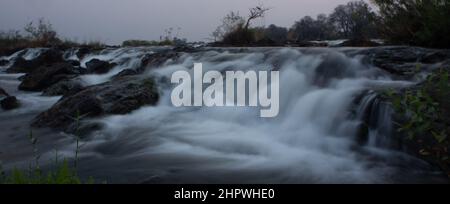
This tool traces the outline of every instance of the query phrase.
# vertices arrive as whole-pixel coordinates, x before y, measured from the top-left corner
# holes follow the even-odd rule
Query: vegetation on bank
[[[384,38],[395,44],[402,44],[441,48],[450,48],[450,0],[392,0],[388,1],[384,0],[372,0],[379,8],[379,23],[378,27]]]
[[[41,156],[37,147],[38,139],[33,134],[31,130],[28,138],[33,149],[33,161],[29,165],[28,169],[22,169],[14,168],[9,172],[5,172],[0,161],[0,184],[83,184],[81,183],[90,184],[96,183],[94,179],[90,178],[86,181],[82,181],[78,175],[77,168],[78,170],[79,153],[82,146],[80,142],[80,138],[78,137],[79,127],[81,117],[78,112],[74,119],[76,124],[76,130],[74,136],[76,145],[75,150],[75,157],[73,160],[73,165],[70,165],[68,160],[65,157],[61,162],[58,153],[55,149],[55,156],[53,162],[53,166],[51,170],[45,171],[41,168],[40,160]]]
[[[414,45],[427,47],[450,48],[450,0],[432,0],[428,1],[418,0],[370,0],[372,4],[378,8],[375,12],[369,3],[360,0],[350,2],[344,5],[337,6],[331,14],[320,14],[315,18],[306,16],[296,22],[290,28],[286,28],[273,25],[267,27],[248,27],[255,18],[263,18],[270,9],[259,6],[251,9],[247,18],[240,16],[238,12],[231,12],[223,18],[222,23],[211,35],[216,44],[239,46],[264,45],[284,45],[288,44],[311,45],[310,41],[317,41],[341,39],[348,39],[346,46],[366,46],[377,45],[369,39],[385,39],[390,44]]]
[[[161,36],[160,37],[159,41],[153,40],[127,40],[123,42],[122,41],[122,46],[127,47],[152,46],[174,46],[183,44],[187,43],[187,39],[180,39],[178,36],[181,29],[182,28],[178,28],[176,33],[174,35],[175,29],[173,28],[169,28],[165,30],[165,34]]]
[[[395,121],[399,133],[405,136],[412,145],[407,145],[414,148],[411,151],[426,160],[439,166],[450,176],[450,160],[449,156],[450,142],[450,89],[449,72],[443,68],[430,74],[423,83],[409,89],[397,91],[387,91],[384,95],[391,103],[396,112]]]
[[[260,6],[250,9],[249,14],[247,18],[240,16],[238,12],[231,12],[223,18],[222,23],[212,34],[213,37],[217,44],[232,45],[261,45],[268,44],[277,45],[294,44],[301,45],[311,41],[317,41],[343,39],[348,39],[359,42],[368,41],[372,38],[379,38],[376,25],[376,14],[366,2],[362,1],[352,1],[347,4],[336,7],[330,15],[322,14],[318,15],[316,19],[307,15],[298,21],[289,29],[273,25],[266,27],[250,27],[250,25],[256,18],[263,18],[270,9]]]
[[[377,45],[369,39],[384,39],[387,43],[442,48],[450,48],[450,0],[431,0],[427,1],[419,0],[356,0],[338,6],[329,14],[320,14],[316,17],[306,16],[297,21],[289,28],[281,27],[273,24],[268,26],[255,26],[253,21],[265,17],[271,9],[261,5],[249,9],[248,16],[242,16],[237,12],[231,12],[225,16],[220,24],[211,35],[214,45],[231,46],[270,46],[277,45],[320,46],[320,44],[312,44],[311,41],[318,41],[342,39],[348,39],[346,46],[368,46]],[[96,42],[79,43],[69,40],[62,40],[49,22],[41,19],[36,23],[32,22],[26,25],[23,31],[16,31],[0,32],[0,54],[5,55],[23,48],[32,47],[50,47],[55,46],[70,47],[77,46],[104,47],[104,43]],[[165,34],[158,40],[151,41],[133,39],[122,42],[122,46],[158,46],[183,44],[187,40],[178,38],[180,28],[176,30],[170,28],[165,30]]]
[[[15,52],[26,48],[43,47],[58,47],[62,48],[79,47],[88,47],[92,48],[97,49],[105,47],[105,45],[98,41],[93,41],[81,43],[66,39],[61,39],[57,32],[53,28],[52,24],[45,20],[46,19],[41,18],[36,22],[31,22],[24,26],[23,31],[17,30],[13,30],[0,32],[0,55],[9,55]]]

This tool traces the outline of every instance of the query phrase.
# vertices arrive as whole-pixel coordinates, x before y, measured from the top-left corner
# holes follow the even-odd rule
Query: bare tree
[[[270,10],[270,8],[266,8],[262,6],[257,6],[253,8],[250,8],[249,11],[250,12],[248,18],[244,27],[245,30],[248,30],[249,27],[252,20],[253,21],[255,19],[264,17],[266,13],[266,12]]]

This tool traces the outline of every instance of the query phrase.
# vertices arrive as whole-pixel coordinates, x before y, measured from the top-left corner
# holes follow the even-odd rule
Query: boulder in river
[[[36,69],[24,77],[21,84],[19,86],[19,90],[30,91],[41,91],[62,80],[72,78],[80,74],[80,70],[67,63],[57,63],[55,64],[42,66]]]
[[[76,56],[80,59],[81,59],[85,56],[91,52],[91,49],[87,47],[81,47],[81,49],[80,47],[76,53]]]
[[[86,63],[87,73],[94,74],[104,74],[110,71],[116,65],[115,63],[111,63],[97,59],[93,59]]]
[[[83,84],[79,81],[74,79],[68,79],[57,82],[44,90],[42,95],[45,96],[54,96],[67,95],[71,95],[76,93],[84,89],[84,88]]]
[[[144,78],[140,76],[127,76],[119,79],[110,81],[105,83],[88,87],[81,91],[75,94],[65,96],[48,110],[42,113],[35,118],[32,125],[36,127],[48,127],[66,130],[74,123],[74,117],[78,114],[84,117],[96,117],[111,114],[125,114],[146,105],[154,105],[158,102],[159,96],[156,86],[152,78]]]
[[[116,79],[126,76],[135,75],[139,74],[138,71],[137,71],[133,69],[125,69],[123,70],[114,76],[113,75],[112,79]]]
[[[41,66],[60,62],[63,62],[63,55],[62,51],[55,49],[50,49],[43,51],[39,56],[33,59],[29,60],[25,60],[24,58],[20,57],[16,59],[11,67],[6,70],[6,72],[11,73],[29,73],[33,71],[35,69]]]
[[[9,96],[9,95],[4,89],[0,87],[0,97],[5,97]]]
[[[0,102],[2,109],[6,110],[10,110],[18,108],[20,105],[20,104],[16,97],[12,96],[7,96],[7,97],[1,100]]]
[[[157,52],[159,53],[148,54],[142,58],[142,68],[139,70],[137,71],[142,71],[146,69],[147,68],[151,68],[160,66],[167,62],[169,60],[174,60],[180,57],[180,54],[181,53],[170,50],[171,51]]]
[[[76,60],[66,60],[66,62],[74,66],[80,66],[80,62]]]
[[[359,53],[366,56],[364,60],[368,63],[374,65],[379,68],[390,73],[407,79],[412,77],[416,73],[419,71],[423,71],[428,70],[429,72],[430,65],[443,61],[446,59],[447,54],[444,54],[449,51],[438,51],[430,49],[415,47],[399,46],[397,47],[381,47],[370,49],[365,50]]]

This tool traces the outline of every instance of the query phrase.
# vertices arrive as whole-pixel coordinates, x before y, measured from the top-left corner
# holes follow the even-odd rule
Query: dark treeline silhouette
[[[102,42],[98,41],[94,41],[84,42],[80,43],[72,40],[66,39],[61,38],[53,27],[51,23],[43,18],[40,18],[37,22],[32,21],[24,26],[23,31],[19,30],[0,31],[0,55],[9,55],[19,50],[27,48],[40,47],[58,47],[62,48],[77,47],[90,47],[96,49],[100,49],[106,46]]]
[[[428,47],[449,48],[450,44],[450,0],[373,0],[373,3],[377,5],[380,9],[379,16],[379,30],[386,39],[393,43],[397,43],[415,45]]]
[[[246,19],[236,12],[232,12],[223,18],[221,25],[211,34],[217,45],[225,45],[241,46],[250,45],[277,45],[294,44],[301,45],[313,41],[348,39],[345,45],[354,46],[368,46],[376,44],[369,39],[380,38],[391,44],[398,44],[415,45],[429,47],[450,47],[450,8],[450,0],[370,0],[379,9],[375,10],[366,1],[361,0],[357,1],[351,1],[344,5],[339,5],[329,14],[321,14],[316,17],[306,16],[297,21],[289,28],[280,27],[276,25],[271,25],[267,27],[249,27],[251,21],[264,16],[270,9],[260,6],[250,9],[250,14]],[[259,15],[253,15],[256,11],[260,11]]]
[[[213,36],[215,40],[227,45],[243,45],[254,44],[259,45],[263,44],[282,45],[288,43],[303,43],[309,41],[331,40],[338,39],[348,39],[361,41],[378,37],[376,26],[376,15],[365,1],[352,1],[345,5],[340,5],[329,15],[321,14],[314,18],[310,16],[306,16],[298,21],[289,29],[277,26],[272,24],[266,28],[258,27],[249,28],[249,26],[252,20],[263,17],[270,9],[260,6],[250,9],[250,14],[247,20],[236,12],[232,12],[223,18],[222,24],[214,31]],[[259,15],[254,15],[255,10],[260,12]]]
[[[242,16],[237,12],[231,12],[224,17],[221,23],[212,34],[214,45],[227,46],[281,46],[288,45],[311,46],[320,46],[325,45],[314,41],[348,39],[343,45],[350,46],[366,46],[377,45],[370,39],[383,39],[387,44],[400,45],[410,45],[427,47],[450,48],[450,0],[358,0],[351,1],[346,4],[337,6],[330,14],[321,14],[315,17],[305,16],[297,21],[289,28],[281,27],[273,24],[266,27],[256,27],[251,25],[256,19],[264,17],[271,10],[261,5],[249,9],[248,16]],[[32,23],[26,25],[23,31],[0,32],[0,54],[10,54],[15,51],[28,47],[81,46],[104,47],[103,43],[96,41],[80,43],[70,40],[61,38],[47,21],[41,19],[36,23]],[[149,41],[136,39],[124,41],[122,46],[146,46],[177,45],[186,43],[187,40],[172,36],[172,28],[166,31],[166,35],[155,41]]]

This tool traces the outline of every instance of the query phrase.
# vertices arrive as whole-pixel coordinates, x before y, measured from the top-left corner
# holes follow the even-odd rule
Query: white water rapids
[[[363,111],[364,107],[356,107],[355,97],[367,90],[409,86],[415,82],[393,80],[388,74],[362,61],[363,56],[357,54],[362,49],[338,48],[297,49],[291,48],[259,48],[239,49],[223,48],[185,54],[175,61],[170,60],[160,67],[150,69],[144,74],[155,76],[161,93],[161,99],[157,106],[143,107],[129,114],[109,116],[91,120],[106,125],[103,129],[95,132],[85,139],[81,152],[79,170],[82,176],[90,176],[113,183],[143,182],[156,183],[395,183],[432,181],[439,180],[438,173],[431,170],[426,163],[398,151],[386,148],[375,141],[387,137],[384,131],[371,130],[368,145],[357,144],[357,130],[360,118],[349,116],[352,109]],[[193,63],[203,62],[203,71],[214,70],[223,72],[229,70],[280,70],[280,114],[275,118],[259,118],[259,108],[241,107],[195,107],[175,108],[170,101],[170,93],[174,85],[170,83],[171,74],[178,70],[192,71]],[[27,127],[32,118],[56,102],[59,97],[43,97],[36,93],[26,93],[17,90],[18,75],[0,74],[0,86],[23,102],[22,108],[11,111],[0,110],[0,143],[2,147],[0,157],[7,167],[25,165],[33,159],[30,153],[31,145],[27,144]],[[137,69],[144,54],[156,51],[150,48],[119,48],[105,50],[96,54],[91,54],[80,60],[82,68],[86,62],[95,58],[118,63],[109,73],[101,75],[85,75],[80,78],[89,86],[107,81],[114,75],[126,68]],[[56,148],[61,156],[72,157],[74,150],[74,140],[65,134],[47,130],[36,131],[41,143],[42,162],[53,159]],[[67,59],[79,59],[68,51]],[[32,58],[35,51],[28,50],[26,56]],[[381,120],[390,118],[381,114]],[[378,121],[387,124],[391,121]]]

